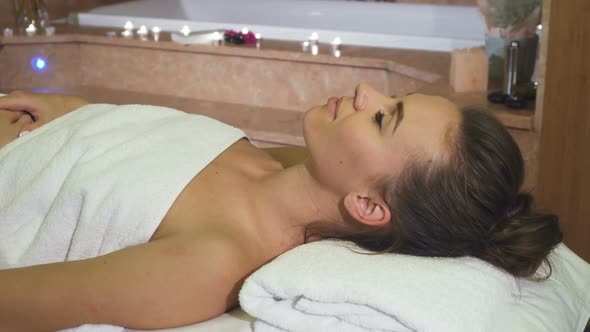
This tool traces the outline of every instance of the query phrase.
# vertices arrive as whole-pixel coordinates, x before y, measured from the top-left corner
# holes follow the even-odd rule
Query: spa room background
[[[590,261],[590,151],[588,144],[590,136],[590,61],[590,22],[585,18],[590,17],[590,2],[585,0],[557,1],[544,0],[543,5],[543,33],[541,41],[540,70],[540,84],[536,102],[534,122],[530,129],[536,134],[537,139],[531,143],[530,152],[536,160],[536,173],[533,180],[533,188],[539,206],[556,212],[560,217],[565,231],[565,243],[585,260]],[[46,0],[50,17],[54,19],[67,17],[70,13],[84,11],[96,7],[125,1],[117,0]],[[2,0],[0,4],[0,28],[15,26],[14,0]],[[400,0],[396,2],[475,6],[477,0]],[[3,64],[2,52],[7,46],[0,43],[0,72],[5,73],[7,69]],[[11,86],[5,81],[0,87],[4,92],[12,89],[24,88],[28,86]],[[27,45],[34,48],[43,43],[38,42]],[[516,132],[525,130],[520,128]],[[448,68],[438,69],[443,71]]]

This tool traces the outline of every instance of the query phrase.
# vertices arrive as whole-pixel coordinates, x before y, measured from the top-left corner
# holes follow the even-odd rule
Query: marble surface
[[[90,85],[122,90],[160,94],[174,96],[292,110],[305,110],[332,95],[349,95],[355,82],[365,81],[381,90],[388,90],[389,72],[379,68],[363,68],[341,65],[327,65],[319,63],[307,63],[296,61],[278,61],[274,59],[252,58],[246,59],[240,56],[199,53],[175,52],[157,49],[129,48],[120,51],[117,46],[109,45],[81,44],[81,85]]]

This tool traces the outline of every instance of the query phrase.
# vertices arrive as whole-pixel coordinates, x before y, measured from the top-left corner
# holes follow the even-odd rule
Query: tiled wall
[[[44,0],[48,8],[50,18],[53,19],[66,17],[71,12],[81,11],[100,6],[120,2],[124,2],[127,0]],[[0,0],[0,28],[14,26],[15,22],[15,5],[14,7],[15,0]]]

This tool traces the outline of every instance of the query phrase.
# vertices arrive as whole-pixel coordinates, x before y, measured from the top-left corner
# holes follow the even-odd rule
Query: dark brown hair
[[[500,122],[486,111],[473,108],[465,108],[460,111],[461,120],[458,126],[450,128],[447,157],[434,161],[417,158],[407,164],[398,179],[384,181],[380,187],[381,195],[391,209],[392,221],[385,227],[352,226],[344,228],[324,223],[310,224],[305,231],[305,237],[335,238],[352,241],[362,248],[376,252],[394,252],[419,256],[450,257],[471,256],[479,258],[507,271],[516,277],[531,277],[545,260],[550,268],[545,278],[551,275],[551,266],[547,260],[548,253],[563,239],[558,219],[554,214],[533,211],[533,197],[528,193],[519,192],[524,180],[524,162],[518,146],[510,134]]]

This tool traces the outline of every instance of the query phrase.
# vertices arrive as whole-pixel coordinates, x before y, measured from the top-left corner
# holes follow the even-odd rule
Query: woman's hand
[[[65,114],[75,110],[90,103],[81,97],[64,95],[33,93],[17,91],[0,98],[0,110],[4,110],[29,114],[33,121],[20,128],[19,134],[25,131],[31,131]]]
[[[0,109],[0,148],[1,148],[17,138],[21,132],[23,127],[30,125],[33,121],[31,116],[25,112],[18,112],[3,110]]]

